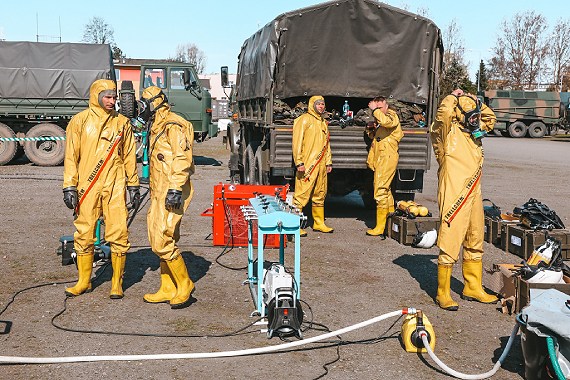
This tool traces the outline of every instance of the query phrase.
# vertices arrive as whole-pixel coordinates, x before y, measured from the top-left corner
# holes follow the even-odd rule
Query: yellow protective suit
[[[403,132],[396,112],[390,109],[385,114],[379,109],[375,109],[373,114],[377,122],[377,127],[368,133],[372,141],[367,160],[367,164],[370,169],[374,171],[374,198],[377,203],[377,207],[386,210],[394,208],[394,200],[390,188],[392,182],[395,174],[399,158],[399,153],[398,151],[399,143],[403,137]]]
[[[150,184],[150,194],[151,204],[147,215],[148,235],[152,250],[166,265],[161,264],[161,287],[157,293],[145,295],[144,300],[151,303],[164,302],[169,302],[173,308],[183,307],[188,301],[194,286],[188,275],[187,270],[177,244],[180,237],[180,226],[183,214],[188,207],[192,198],[193,190],[190,177],[195,171],[193,159],[193,128],[191,123],[172,112],[168,103],[163,103],[163,97],[158,97],[153,102],[153,107],[157,107],[150,131],[149,138]],[[165,206],[165,199],[169,189],[182,191],[182,208],[168,211]],[[150,86],[143,91],[142,98],[150,99],[161,93],[161,89],[155,86]],[[177,288],[175,293],[172,288],[172,283]]]
[[[308,112],[295,119],[293,127],[293,137],[292,146],[294,163],[297,167],[303,164],[306,172],[297,171],[296,176],[293,203],[301,211],[311,199],[312,203],[314,224],[312,229],[323,232],[332,232],[332,229],[324,225],[324,204],[327,192],[327,166],[332,166],[332,157],[329,142],[330,138],[327,123],[315,109],[315,102],[319,100],[325,101],[322,96],[313,96],[309,99]],[[305,235],[304,230],[300,234]]]
[[[115,111],[107,111],[99,103],[99,94],[106,90],[116,90],[116,84],[110,80],[97,80],[91,86],[90,91],[89,108],[75,115],[70,121],[66,130],[66,150],[65,154],[63,188],[76,187],[78,191],[79,201],[75,223],[74,246],[77,254],[80,280],[76,286],[65,290],[68,295],[78,295],[91,289],[90,279],[92,266],[96,224],[102,214],[105,221],[105,240],[110,244],[114,274],[113,288],[111,292],[112,298],[122,298],[122,271],[124,267],[125,256],[130,246],[127,227],[126,186],[138,186],[139,182],[136,165],[135,142],[129,120]]]
[[[444,309],[457,310],[457,304],[452,301],[449,292],[449,287],[452,265],[458,260],[461,247],[463,247],[463,270],[465,282],[464,298],[473,299],[486,303],[495,302],[497,298],[484,292],[481,285],[484,230],[484,217],[480,181],[483,162],[483,150],[481,141],[472,138],[470,131],[462,125],[464,116],[457,106],[458,102],[463,111],[468,112],[476,108],[476,97],[464,95],[460,96],[449,95],[443,99],[437,112],[436,118],[430,129],[433,148],[439,165],[438,174],[438,202],[441,221],[437,244],[440,249],[438,260],[438,294],[436,301]],[[481,113],[480,130],[490,131],[493,129],[496,119],[492,110],[483,104],[480,109]]]

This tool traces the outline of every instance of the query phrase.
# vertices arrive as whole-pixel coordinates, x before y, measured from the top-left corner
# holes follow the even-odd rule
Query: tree
[[[488,79],[488,75],[487,71],[486,66],[483,60],[481,60],[479,64],[479,69],[476,74],[476,86],[479,92],[480,91],[485,91],[489,89]]]
[[[461,64],[455,57],[452,57],[451,62],[445,69],[441,80],[440,81],[440,95],[443,97],[451,93],[455,88],[460,88],[469,93],[476,93],[476,88],[469,79],[465,65]]]
[[[532,89],[546,70],[545,60],[548,50],[548,43],[544,36],[547,27],[546,20],[543,16],[532,11],[515,14],[511,20],[503,20],[500,26],[500,35],[497,40],[495,46],[492,50],[494,55],[491,60],[490,78],[502,82],[504,86],[516,89]]]
[[[103,18],[98,17],[94,17],[84,26],[83,40],[84,42],[96,44],[114,44],[114,31],[112,27],[107,24]]]
[[[475,93],[477,89],[469,79],[466,66],[463,61],[464,59],[464,47],[460,27],[454,18],[443,32],[442,40],[444,45],[443,68],[443,72],[440,78],[440,96],[445,96],[455,89],[459,87],[465,91]]]
[[[553,78],[554,88],[562,92],[562,84],[564,76],[568,76],[568,71],[570,64],[570,19],[563,20],[559,18],[553,29],[548,57],[552,64],[553,72]]]
[[[114,31],[112,27],[107,24],[103,18],[98,17],[94,17],[84,26],[83,40],[84,42],[96,44],[108,44],[111,46],[113,53],[113,59],[119,60],[125,57],[123,51],[114,43]]]
[[[205,69],[206,61],[206,57],[203,51],[200,50],[195,44],[191,43],[183,44],[177,46],[174,60],[180,62],[190,63],[194,65],[198,74],[203,74]]]

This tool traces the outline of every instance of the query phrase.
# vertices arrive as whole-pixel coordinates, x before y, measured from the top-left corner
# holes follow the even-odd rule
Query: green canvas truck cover
[[[110,46],[106,44],[60,43],[20,42],[0,41],[0,98],[49,99],[89,99],[89,87],[95,79],[115,79]]]
[[[371,0],[337,0],[285,13],[275,18],[243,43],[239,57],[237,92],[238,100],[271,97],[271,90],[276,98],[283,98],[314,95],[371,98],[378,95],[391,96],[399,100],[422,104],[428,104],[433,101],[430,96],[438,93],[436,73],[440,72],[443,49],[439,28],[429,19]]]

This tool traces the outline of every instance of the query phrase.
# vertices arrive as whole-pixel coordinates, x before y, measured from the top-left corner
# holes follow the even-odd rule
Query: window
[[[184,69],[174,68],[172,70],[171,68],[170,81],[170,88],[173,90],[183,90],[185,89],[184,82]]]
[[[166,69],[146,68],[144,74],[144,80],[143,87],[145,88],[151,86],[156,86],[163,89],[166,87],[165,78],[166,74],[165,73]]]

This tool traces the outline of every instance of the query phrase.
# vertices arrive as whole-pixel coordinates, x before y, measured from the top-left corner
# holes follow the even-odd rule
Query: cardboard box
[[[526,260],[528,259],[534,250],[544,244],[546,238],[546,234],[561,241],[562,256],[565,260],[570,258],[570,231],[557,229],[550,231],[546,231],[542,230],[538,231],[532,230],[520,225],[508,225],[508,237],[507,248],[508,252],[512,253]]]
[[[517,265],[511,264],[493,264],[493,271],[488,288],[494,292],[501,295],[501,308],[502,313],[509,314],[513,312],[516,304],[517,286],[516,288],[515,275],[512,273],[517,269]]]
[[[518,277],[516,277],[518,283],[517,286],[517,294],[515,308],[515,312],[517,313],[524,307],[529,304],[532,300],[532,294],[531,289],[550,289],[552,288],[560,291],[566,294],[570,295],[570,277],[564,275],[565,284],[537,283],[530,283]]]
[[[403,216],[394,216],[391,217],[390,224],[390,237],[395,240],[404,245],[411,245],[418,232],[418,227],[421,232],[426,232],[434,229],[438,230],[440,221],[438,217],[417,217],[414,219],[410,219]]]

